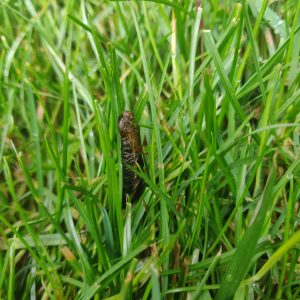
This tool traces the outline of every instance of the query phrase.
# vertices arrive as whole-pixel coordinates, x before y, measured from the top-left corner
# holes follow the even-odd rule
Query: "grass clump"
[[[0,299],[198,299],[296,299],[300,297],[299,280],[299,229],[300,155],[299,122],[300,118],[299,63],[300,43],[299,20],[300,2],[228,1],[223,3],[192,1],[67,1],[1,1],[0,104],[1,109],[0,172]],[[124,110],[133,111],[141,129],[146,168],[136,172],[148,185],[140,200],[122,209],[122,168],[117,119]]]

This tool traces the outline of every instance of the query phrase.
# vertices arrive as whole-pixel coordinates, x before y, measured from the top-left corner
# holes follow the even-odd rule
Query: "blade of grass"
[[[230,101],[241,121],[244,121],[246,117],[235,95],[234,90],[225,71],[222,61],[215,44],[211,33],[209,30],[204,30],[203,33],[205,45],[213,60],[216,66],[217,71],[219,75],[224,88]]]
[[[94,281],[92,285],[91,285],[84,291],[83,292],[79,299],[91,299],[95,294],[101,288],[101,284],[104,280],[109,279],[110,282],[114,277],[112,277],[112,276],[121,271],[123,266],[127,264],[147,247],[146,245],[141,245],[129,253],[117,263],[113,266],[105,273],[99,277],[96,281]]]
[[[222,251],[221,253],[221,249],[220,249],[217,254],[213,259],[211,264],[207,270],[200,283],[197,287],[193,294],[192,295],[191,300],[194,300],[199,299],[200,295],[203,290],[204,286],[207,281],[209,276],[213,270],[216,266],[220,258]]]
[[[9,265],[10,265],[9,271],[8,290],[8,300],[12,300],[14,299],[15,281],[15,253],[14,242],[12,242],[8,250],[9,251],[10,261]]]
[[[250,266],[250,262],[252,257],[259,238],[261,233],[261,229],[269,210],[273,195],[274,191],[274,170],[271,170],[266,185],[264,192],[257,206],[254,218],[251,222],[251,225],[247,229],[242,239],[239,244],[230,264],[229,268],[221,282],[220,288],[217,294],[216,298],[217,300],[226,299],[232,299],[240,284],[247,272]]]
[[[260,280],[271,268],[271,267],[279,261],[285,253],[286,253],[300,242],[300,231],[298,231],[290,237],[284,244],[279,247],[276,251],[267,261],[254,276],[251,277],[242,282],[242,285],[248,285]]]
[[[153,137],[156,142],[158,171],[159,185],[162,191],[164,191],[164,168],[162,152],[161,139],[158,125],[159,121],[157,116],[154,93],[153,88],[151,84],[148,66],[142,38],[141,35],[139,26],[136,17],[135,11],[131,7],[131,11],[133,18],[137,34],[141,53],[144,72],[147,87],[149,95],[149,99],[151,111],[151,117],[153,124],[154,129],[154,133]],[[166,244],[169,240],[169,229],[168,224],[169,220],[169,216],[167,208],[165,203],[161,198],[160,202],[161,210],[161,235]],[[164,278],[162,285],[162,291],[166,290],[168,286],[168,280]],[[164,268],[167,269],[169,268],[169,257],[167,256],[164,264]]]

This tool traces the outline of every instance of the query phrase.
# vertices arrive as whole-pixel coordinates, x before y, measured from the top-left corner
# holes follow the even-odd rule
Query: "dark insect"
[[[139,170],[139,168],[144,169],[144,163],[142,153],[142,148],[141,144],[139,127],[134,121],[133,113],[125,110],[119,118],[118,122],[118,126],[121,138],[121,150],[123,170],[123,187],[122,198],[123,208],[125,205],[127,196],[129,196],[132,202],[137,201],[145,189],[145,185],[143,180],[134,173],[133,169]]]

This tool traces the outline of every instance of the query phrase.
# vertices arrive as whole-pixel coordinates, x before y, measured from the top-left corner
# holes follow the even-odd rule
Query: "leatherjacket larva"
[[[142,149],[140,137],[140,131],[138,125],[134,122],[134,118],[133,113],[129,111],[125,111],[119,118],[118,122],[118,126],[121,138],[121,151],[123,171],[123,183],[122,202],[124,207],[126,203],[126,199],[129,195],[131,201],[133,202],[138,200],[143,192],[145,188],[144,182],[141,178],[136,175],[133,169],[144,169],[144,163],[142,153]]]

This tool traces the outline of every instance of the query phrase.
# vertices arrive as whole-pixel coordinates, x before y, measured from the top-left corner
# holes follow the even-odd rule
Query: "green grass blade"
[[[250,262],[255,250],[256,245],[261,233],[261,229],[265,221],[272,199],[274,191],[274,171],[272,171],[269,176],[265,189],[261,198],[256,207],[254,218],[245,233],[242,239],[239,244],[230,264],[229,268],[222,280],[216,299],[220,300],[223,299],[232,299],[239,286],[241,282],[245,276],[250,266]]]

